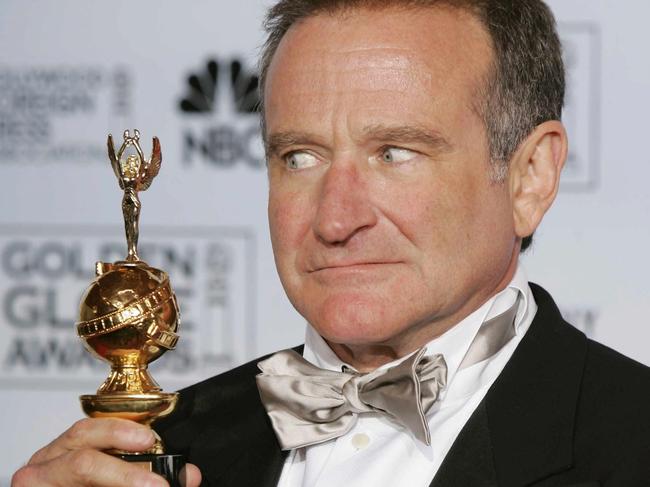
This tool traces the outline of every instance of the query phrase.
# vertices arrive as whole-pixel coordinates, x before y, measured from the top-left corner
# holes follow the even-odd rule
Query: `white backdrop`
[[[95,260],[117,260],[124,252],[119,190],[105,154],[105,137],[111,131],[120,141],[122,129],[140,128],[147,153],[153,134],[161,138],[164,167],[150,190],[142,195],[141,253],[147,262],[168,269],[181,303],[184,321],[179,351],[166,355],[154,369],[154,375],[168,391],[181,387],[257,356],[302,341],[303,322],[287,302],[275,273],[266,224],[267,186],[255,113],[255,57],[262,40],[260,25],[267,0],[168,2],[115,0],[111,2],[2,0],[0,8],[0,334],[0,486],[8,485],[11,472],[25,462],[33,451],[81,416],[77,395],[94,391],[108,371],[88,358],[76,339],[73,325],[80,294],[90,281]],[[571,156],[559,198],[536,237],[533,249],[524,259],[530,278],[552,291],[566,316],[592,337],[650,365],[648,318],[650,293],[644,279],[649,273],[650,156],[647,147],[647,113],[650,108],[650,63],[648,59],[650,5],[644,0],[555,0],[551,2],[559,21],[569,67],[569,95],[565,120],[572,140]]]

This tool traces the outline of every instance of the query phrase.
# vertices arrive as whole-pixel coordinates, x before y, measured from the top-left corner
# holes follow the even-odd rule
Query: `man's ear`
[[[539,125],[521,144],[510,162],[509,179],[513,211],[514,223],[516,235],[521,238],[531,235],[539,225],[544,215],[555,199],[559,186],[560,174],[566,159],[568,150],[568,142],[566,130],[560,121],[548,121]]]

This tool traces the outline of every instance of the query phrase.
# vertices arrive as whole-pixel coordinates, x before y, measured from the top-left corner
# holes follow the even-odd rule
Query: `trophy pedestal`
[[[157,419],[164,417],[172,412],[178,399],[178,393],[151,392],[147,393],[128,393],[83,395],[79,397],[83,411],[90,418],[113,417],[132,420],[142,424],[148,425]]]
[[[128,455],[117,455],[115,456],[131,463],[135,463],[147,470],[158,474],[165,478],[171,487],[186,487],[185,470],[185,460],[182,455],[160,454],[143,454],[141,455],[132,454]]]
[[[151,422],[170,413],[173,409],[178,399],[178,393],[153,392],[155,393],[129,394],[125,393],[111,394],[84,395],[80,397],[82,408],[87,416],[95,418],[112,417],[127,419],[149,426]],[[185,487],[185,460],[182,455],[164,454],[162,442],[156,432],[152,430],[155,440],[154,445],[144,453],[134,453],[118,450],[108,450],[106,453],[138,465],[147,470],[158,474],[165,478],[171,487]]]

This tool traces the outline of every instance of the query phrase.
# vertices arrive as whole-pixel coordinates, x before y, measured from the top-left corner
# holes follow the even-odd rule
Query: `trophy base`
[[[135,463],[147,470],[158,474],[166,479],[171,487],[186,487],[185,468],[185,459],[182,455],[162,454],[130,454],[128,455],[114,455],[131,463]]]

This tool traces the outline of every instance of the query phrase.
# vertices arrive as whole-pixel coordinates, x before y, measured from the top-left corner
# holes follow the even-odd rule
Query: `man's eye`
[[[317,158],[313,155],[306,152],[301,152],[292,152],[285,156],[286,166],[291,170],[298,170],[307,168],[315,166],[318,162]]]
[[[381,160],[386,163],[390,164],[406,162],[414,158],[416,155],[413,151],[406,149],[399,148],[393,147],[389,147],[382,150],[381,155]]]

